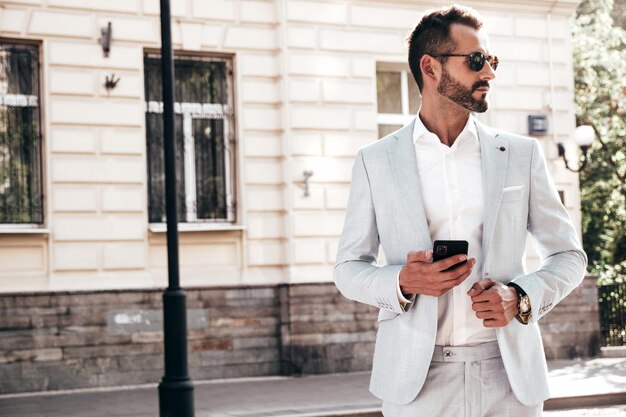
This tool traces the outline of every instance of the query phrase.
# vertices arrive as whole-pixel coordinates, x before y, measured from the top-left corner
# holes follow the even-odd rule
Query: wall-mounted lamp
[[[100,45],[101,44],[103,52],[105,57],[108,57],[110,50],[111,41],[112,37],[112,26],[111,22],[108,22],[107,26],[102,28],[101,29],[101,36],[99,40]]]
[[[573,169],[568,166],[568,162],[565,156],[565,146],[561,143],[557,143],[559,157],[562,157],[565,163],[565,167],[569,170],[577,173],[585,169],[587,162],[587,153],[595,138],[595,133],[593,127],[588,125],[581,125],[576,128],[573,137],[574,141],[580,148],[583,155],[583,159],[582,163],[578,169]]]

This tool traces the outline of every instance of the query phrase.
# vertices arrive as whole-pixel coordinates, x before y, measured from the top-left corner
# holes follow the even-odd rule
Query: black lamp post
[[[159,408],[161,417],[194,417],[193,384],[188,375],[187,346],[186,297],[179,283],[179,267],[176,193],[176,166],[174,136],[174,71],[171,41],[171,25],[169,0],[160,0],[161,12],[161,60],[163,99],[164,151],[167,227],[168,272],[169,284],[163,295],[165,374],[159,386]]]

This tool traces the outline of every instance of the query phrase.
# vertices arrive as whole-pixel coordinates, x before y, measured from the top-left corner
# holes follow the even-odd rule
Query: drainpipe
[[[292,175],[291,171],[293,166],[292,151],[292,145],[290,137],[289,91],[288,76],[288,49],[287,40],[288,36],[287,31],[287,0],[277,0],[278,21],[279,25],[278,37],[280,54],[279,68],[281,79],[281,96],[282,142],[283,164],[283,177],[286,185],[285,200],[285,218],[284,225],[286,245],[285,249],[286,271],[286,276],[282,279],[289,283],[292,276],[294,265],[294,229],[293,224],[294,220],[293,211],[293,199],[294,191],[291,179]]]
[[[280,86],[281,90],[282,147],[283,159],[283,177],[285,184],[285,216],[284,220],[286,273],[282,276],[282,282],[278,287],[278,291],[280,307],[280,319],[279,342],[281,364],[280,365],[282,375],[292,375],[294,371],[294,348],[292,338],[290,310],[290,285],[294,267],[294,238],[293,225],[294,221],[292,204],[294,191],[291,179],[292,159],[292,144],[290,138],[289,89],[288,77],[287,10],[287,0],[277,0],[278,24],[279,22],[278,36],[280,55],[279,67],[281,78]]]
[[[555,146],[559,142],[558,138],[558,134],[556,124],[555,88],[554,81],[554,72],[552,54],[553,49],[552,45],[551,24],[552,26],[551,17],[551,12],[547,13],[548,36],[548,59],[549,71],[550,93],[550,105],[552,120],[552,135]]]

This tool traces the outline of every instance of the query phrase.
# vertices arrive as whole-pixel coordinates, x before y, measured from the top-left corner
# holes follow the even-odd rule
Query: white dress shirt
[[[438,325],[436,339],[436,345],[447,346],[472,345],[496,340],[496,329],[484,327],[473,311],[471,299],[467,294],[472,285],[479,280],[482,273],[482,239],[484,202],[483,197],[481,150],[474,119],[470,116],[463,130],[450,147],[442,143],[439,138],[425,127],[418,114],[415,123],[413,137],[423,202],[429,229],[432,240],[465,240],[469,241],[468,258],[476,258],[476,263],[470,276],[462,283],[438,298]],[[402,302],[408,302],[399,290],[399,297]]]

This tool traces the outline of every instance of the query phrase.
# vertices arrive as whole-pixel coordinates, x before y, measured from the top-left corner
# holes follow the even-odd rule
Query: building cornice
[[[506,1],[484,0],[464,0],[457,3],[475,8],[480,12],[496,12],[537,13],[567,15],[573,14],[576,10],[581,0],[530,0]],[[355,4],[377,6],[394,4],[395,5],[415,7],[426,9],[431,8],[438,8],[443,5],[441,1],[431,0],[395,0],[391,1],[371,0],[349,0],[349,4]]]

